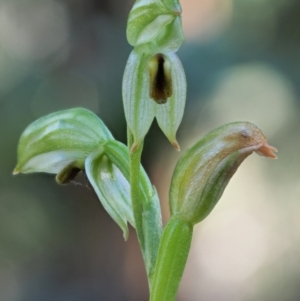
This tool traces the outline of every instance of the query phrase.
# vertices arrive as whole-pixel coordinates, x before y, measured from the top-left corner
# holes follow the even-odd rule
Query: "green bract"
[[[110,132],[104,124],[94,113],[82,108],[75,108],[54,113],[41,118],[29,125],[23,133],[20,139],[18,147],[18,163],[13,173],[20,173],[43,172],[59,174],[62,171],[64,175],[58,176],[58,182],[64,182],[59,180],[60,179],[68,178],[67,174],[71,172],[74,168],[82,169],[87,155],[99,147],[99,145],[105,141],[114,139]]]
[[[170,192],[170,204],[172,216],[175,216],[180,219],[194,224],[204,219],[214,207],[221,196],[227,184],[242,161],[254,151],[261,155],[273,158],[277,158],[273,152],[277,150],[268,145],[265,137],[261,131],[253,124],[246,122],[236,122],[221,127],[213,131],[208,134],[191,148],[182,156],[177,165],[174,172]]]
[[[141,0],[135,1],[135,3],[129,15],[127,27],[127,37],[129,44],[137,48],[140,53],[145,52],[154,54],[160,52],[171,51],[173,52],[178,50],[184,40],[181,23],[181,7],[179,1]]]
[[[176,133],[182,119],[184,111],[186,95],[186,80],[184,71],[180,61],[175,53],[166,53],[153,55],[141,54],[133,50],[128,60],[123,78],[123,88],[122,86],[125,115],[128,126],[134,137],[134,143],[132,149],[133,151],[144,138],[149,129],[154,118],[156,116],[159,126],[176,149],[180,149],[176,139]]]

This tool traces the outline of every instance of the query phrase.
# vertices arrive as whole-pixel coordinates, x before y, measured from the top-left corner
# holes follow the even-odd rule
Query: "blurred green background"
[[[84,175],[68,186],[57,186],[52,175],[39,174],[12,176],[12,171],[16,163],[16,150],[19,137],[27,125],[39,117],[58,110],[79,106],[87,108],[98,114],[111,130],[116,138],[125,142],[126,128],[121,99],[121,84],[124,67],[131,48],[125,39],[126,19],[133,2],[128,0],[0,0],[0,237],[0,301],[113,301],[117,300],[146,301],[148,293],[144,268],[134,232],[131,228],[129,241],[124,242],[121,231],[106,214],[89,185]],[[186,41],[178,53],[185,68],[188,84],[186,112],[177,136],[183,151],[207,132],[227,122],[245,120],[256,123],[265,133],[270,143],[279,149],[277,162],[253,155],[243,164],[229,185],[222,199],[209,217],[196,227],[192,247],[177,301],[295,301],[300,299],[300,162],[299,158],[300,140],[300,0],[182,0],[184,29]],[[143,162],[161,197],[165,223],[168,218],[168,191],[172,172],[180,154],[173,150],[155,123],[146,139]]]

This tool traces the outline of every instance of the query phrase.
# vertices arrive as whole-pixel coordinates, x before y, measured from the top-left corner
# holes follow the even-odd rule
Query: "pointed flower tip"
[[[129,237],[129,232],[127,231],[125,232],[123,232],[123,236],[125,241],[127,241]]]
[[[275,147],[271,146],[266,142],[267,143],[263,143],[261,147],[256,151],[259,155],[274,159],[277,159],[277,157],[275,153],[276,152],[278,151]]]
[[[13,171],[13,175],[16,175],[20,173],[19,169],[15,168]]]
[[[175,140],[173,141],[171,141],[171,143],[177,151],[180,151],[180,147],[177,141]]]

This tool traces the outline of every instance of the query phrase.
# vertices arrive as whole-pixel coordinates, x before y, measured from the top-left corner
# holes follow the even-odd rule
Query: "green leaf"
[[[173,175],[170,191],[170,200],[171,214],[182,220],[195,224],[204,219],[210,212],[217,203],[229,181],[242,161],[254,151],[261,155],[272,158],[277,158],[273,152],[277,150],[268,145],[265,137],[261,131],[253,124],[246,122],[236,122],[221,127],[209,133],[185,153],[178,162]]]
[[[20,139],[18,147],[18,162],[14,172],[15,174],[20,172],[24,173],[39,172],[58,173],[69,166],[76,168],[82,169],[84,165],[84,161],[88,154],[95,150],[105,141],[114,139],[110,132],[101,120],[94,113],[82,108],[75,108],[50,114],[39,119],[28,126],[23,133]]]

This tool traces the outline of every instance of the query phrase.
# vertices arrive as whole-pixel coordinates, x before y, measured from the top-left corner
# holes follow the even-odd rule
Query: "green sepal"
[[[104,150],[100,148],[100,150],[88,156],[85,162],[85,169],[87,176],[99,199],[105,209],[112,218],[119,226],[123,232],[124,239],[127,240],[129,232],[127,222],[134,226],[134,220],[131,203],[130,192],[130,186],[128,181],[117,167],[105,154]]]
[[[113,139],[113,137],[100,118],[93,113],[83,108],[74,108],[57,112],[43,117],[34,122],[27,127],[21,136],[18,147],[18,163],[13,173],[27,173],[36,172],[59,173],[68,166],[81,169],[84,167],[84,161],[88,154],[92,152],[96,149],[105,141]],[[62,178],[67,180],[68,176]]]
[[[185,73],[182,65],[178,56],[174,53],[167,53],[163,55],[169,60],[171,66],[172,90],[172,95],[165,104],[156,105],[156,116],[158,124],[161,129],[175,148],[179,151],[179,146],[176,139],[176,133],[179,126],[181,122],[183,117],[186,100],[186,89],[187,87]]]
[[[133,149],[139,145],[144,138],[150,127],[155,115],[155,102],[150,97],[150,85],[149,78],[148,61],[151,56],[146,54],[140,54],[133,50],[130,55],[124,73],[122,86],[123,100],[124,107],[127,124],[134,137]]]
[[[218,201],[229,181],[243,160],[254,151],[261,155],[272,158],[277,158],[273,152],[277,150],[268,145],[265,137],[261,131],[253,124],[246,122],[234,122],[221,127],[209,133],[185,153],[178,162],[173,175],[170,191],[170,199],[171,215],[190,223],[195,224],[204,219],[211,211]]]

